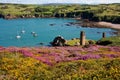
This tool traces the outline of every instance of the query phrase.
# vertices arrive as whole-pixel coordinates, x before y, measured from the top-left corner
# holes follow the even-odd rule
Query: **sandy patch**
[[[120,24],[114,24],[107,22],[98,22],[97,24],[101,26],[107,27],[108,28],[119,29],[120,31]]]

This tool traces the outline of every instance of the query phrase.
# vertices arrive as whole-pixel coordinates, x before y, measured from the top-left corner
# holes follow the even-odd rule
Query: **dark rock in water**
[[[64,24],[67,26],[71,26],[71,24]]]
[[[58,36],[54,38],[53,42],[49,43],[53,46],[65,46],[65,39],[63,37],[59,36]]]
[[[54,24],[49,24],[50,26],[54,26],[56,24],[52,23]]]
[[[97,32],[99,34],[102,32]]]
[[[117,35],[119,33],[117,32],[110,32],[111,35]]]
[[[70,25],[76,25],[76,23],[74,22],[69,22]]]
[[[38,44],[42,45],[45,43],[41,42]]]

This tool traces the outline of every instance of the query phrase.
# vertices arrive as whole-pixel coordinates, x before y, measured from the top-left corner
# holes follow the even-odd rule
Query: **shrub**
[[[103,38],[96,42],[98,43],[95,44],[101,45],[105,45],[116,46],[120,46],[120,36],[113,36],[111,37]]]
[[[97,44],[100,45],[104,45],[104,46],[112,44],[112,41],[107,40],[105,41],[97,41],[96,45]]]

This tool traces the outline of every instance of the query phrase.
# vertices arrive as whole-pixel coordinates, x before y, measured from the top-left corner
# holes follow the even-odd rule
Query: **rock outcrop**
[[[64,38],[60,36],[58,36],[54,38],[53,42],[51,42],[51,45],[54,46],[65,46],[65,42],[66,42]]]

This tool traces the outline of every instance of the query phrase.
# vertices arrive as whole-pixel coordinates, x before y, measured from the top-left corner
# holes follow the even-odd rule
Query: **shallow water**
[[[72,26],[65,25],[70,22],[75,22],[77,21],[73,19],[69,19],[53,18],[32,18],[30,19],[14,19],[10,20],[0,19],[0,46],[8,47],[9,46],[16,46],[20,47],[27,46],[31,47],[32,46],[40,46],[39,42],[40,43],[45,43],[42,45],[49,45],[49,41],[50,43],[56,36],[60,35],[64,37],[65,39],[78,38],[79,38],[80,31],[85,31],[87,39],[91,39],[96,40],[100,39],[102,35],[102,32],[106,32],[108,34],[105,36],[112,36],[111,33],[115,30],[104,28],[83,28],[79,26],[79,27],[75,25],[70,25]],[[30,33],[33,32],[37,33],[37,37],[34,37],[33,34]],[[18,33],[21,37],[20,39],[16,39],[16,35],[18,35]],[[22,30],[25,30],[25,34],[21,33]],[[54,25],[49,25],[52,24]]]

